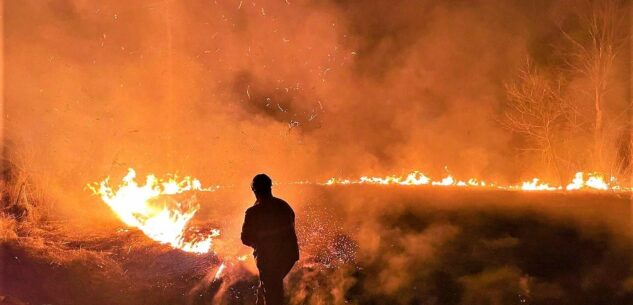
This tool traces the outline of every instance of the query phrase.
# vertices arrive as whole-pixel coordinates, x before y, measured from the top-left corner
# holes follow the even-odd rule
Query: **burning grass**
[[[83,304],[87,302],[95,304],[163,304],[170,301],[180,303],[183,297],[219,262],[214,255],[193,255],[158,244],[144,236],[141,232],[123,230],[101,235],[83,235],[69,233],[62,223],[48,224],[24,224],[19,225],[15,237],[2,240],[1,258],[3,277],[3,291],[29,302],[60,304]]]
[[[458,188],[429,188],[373,185],[319,186],[279,186],[278,192],[295,205],[303,258],[287,279],[291,304],[629,304],[633,299],[633,268],[628,197],[615,194],[569,193],[526,193],[514,191],[469,190]],[[219,280],[216,276],[220,260],[216,255],[187,253],[149,239],[140,230],[126,229],[86,234],[69,222],[53,222],[44,218],[37,221],[18,220],[4,213],[0,224],[14,233],[2,233],[2,293],[31,303],[72,304],[250,304],[254,302],[256,277],[240,264],[230,266]],[[202,201],[199,217],[208,217],[205,202],[223,201],[229,191],[209,193]],[[223,214],[232,221],[241,221],[241,210],[234,214],[227,209]]]

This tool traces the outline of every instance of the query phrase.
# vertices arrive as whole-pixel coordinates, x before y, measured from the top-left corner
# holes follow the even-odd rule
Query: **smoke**
[[[85,184],[111,175],[114,182],[132,166],[141,174],[175,172],[197,177],[205,183],[237,186],[227,198],[203,198],[199,217],[221,223],[224,236],[237,236],[243,210],[250,199],[247,186],[254,173],[266,172],[277,182],[324,180],[329,177],[395,173],[419,169],[433,176],[444,176],[445,164],[452,173],[500,181],[535,175],[539,167],[516,152],[521,142],[500,125],[506,99],[504,86],[529,55],[542,66],[558,66],[559,27],[572,28],[573,1],[348,1],[169,1],[24,0],[4,2],[4,140],[8,157],[46,192],[46,200],[63,219],[83,220],[95,227],[115,217],[85,189]],[[302,189],[288,188],[281,192],[302,215],[305,264],[288,277],[294,303],[319,304],[502,304],[531,302],[535,304],[629,304],[632,292],[630,239],[621,240],[623,228],[630,224],[626,203],[599,200],[608,207],[572,208],[566,202],[577,200],[586,203],[594,199],[548,198],[530,210],[498,209],[521,200],[511,196],[480,201],[464,196],[461,205],[446,199],[448,192],[433,198],[355,192],[336,195],[325,192],[306,195]],[[251,292],[253,278],[233,282],[224,295]],[[624,66],[614,96],[625,102]],[[339,220],[323,223],[322,207],[330,207]],[[617,224],[613,231],[594,226],[602,217]],[[584,87],[581,76],[571,80],[570,91]],[[456,209],[445,210],[436,200]],[[598,214],[602,208],[619,212]],[[560,217],[572,213],[574,221]]]
[[[629,198],[588,194],[566,195],[538,194],[516,196],[513,192],[480,192],[391,188],[387,191],[379,186],[311,187],[301,186],[302,199],[287,197],[296,205],[305,207],[296,215],[301,247],[301,260],[287,277],[286,285],[291,304],[589,304],[629,304],[633,299],[633,263],[630,234],[631,223]],[[228,274],[214,300],[223,304],[235,304],[252,301],[257,284],[253,275],[238,268]]]
[[[43,183],[58,202],[78,202],[87,200],[82,185],[108,175],[121,175],[131,166],[142,172],[182,172],[212,183],[243,184],[253,173],[266,171],[281,182],[372,173],[383,174],[422,169],[433,175],[444,175],[444,166],[456,174],[501,180],[515,179],[530,169],[521,157],[513,157],[516,141],[498,122],[505,97],[504,84],[536,46],[546,47],[555,26],[574,12],[562,3],[513,1],[444,2],[422,1],[211,1],[120,3],[54,0],[5,3],[6,50],[5,143],[10,143],[9,149],[24,160],[24,167]]]
[[[393,189],[388,193],[379,187],[346,188],[316,191],[309,197],[325,211],[334,206],[342,225],[330,225],[330,231],[343,232],[352,239],[342,243],[339,238],[328,238],[328,246],[317,246],[334,257],[323,263],[295,269],[288,279],[293,304],[596,304],[629,304],[633,297],[630,287],[633,264],[631,255],[629,205],[628,200],[596,196],[561,197],[542,195],[517,197],[507,193],[475,194],[456,192],[422,192],[405,189]],[[306,261],[323,262],[321,256],[311,257],[316,252],[303,250]],[[309,228],[316,226],[312,219],[301,214],[303,223]],[[312,245],[315,241],[302,235],[303,244]],[[605,205],[600,211],[593,209],[597,205]]]

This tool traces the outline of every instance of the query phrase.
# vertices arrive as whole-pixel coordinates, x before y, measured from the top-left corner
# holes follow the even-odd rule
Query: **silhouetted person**
[[[255,205],[247,209],[241,235],[242,243],[254,248],[254,254],[259,272],[260,286],[258,293],[257,304],[276,305],[284,304],[283,280],[299,258],[299,253],[294,224],[295,216],[291,207],[284,200],[274,197],[271,190],[272,182],[266,174],[258,174],[253,179],[251,188],[255,195],[256,199]]]

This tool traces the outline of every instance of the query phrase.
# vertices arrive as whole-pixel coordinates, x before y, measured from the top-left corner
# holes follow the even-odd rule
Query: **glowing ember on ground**
[[[221,278],[224,270],[226,269],[226,267],[225,263],[222,263],[218,268],[215,274],[214,279],[215,280],[217,280]]]
[[[115,187],[109,186],[109,178],[89,186],[115,213],[126,225],[140,229],[145,235],[158,242],[187,252],[204,253],[211,251],[213,238],[219,236],[219,230],[212,230],[204,235],[188,238],[184,237],[187,225],[199,208],[195,200],[195,196],[191,196],[187,201],[181,202],[168,198],[169,195],[176,195],[191,191],[211,191],[216,190],[211,188],[203,188],[199,180],[189,177],[179,179],[175,176],[165,179],[159,179],[152,175],[147,176],[144,184],[140,186],[136,179],[136,173],[133,169],[129,169],[128,173],[123,179],[121,184]]]

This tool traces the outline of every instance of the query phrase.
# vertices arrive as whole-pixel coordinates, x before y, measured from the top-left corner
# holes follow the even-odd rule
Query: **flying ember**
[[[220,234],[219,230],[215,230],[193,237],[185,237],[187,225],[199,209],[195,196],[191,196],[183,202],[173,199],[174,195],[195,191],[212,191],[217,188],[203,188],[199,180],[189,177],[185,177],[181,179],[174,175],[166,179],[160,179],[153,175],[146,176],[145,183],[141,185],[136,181],[136,173],[133,169],[129,169],[121,184],[115,187],[109,186],[109,178],[89,186],[95,194],[99,195],[104,203],[108,205],[117,216],[128,226],[140,229],[146,236],[158,242],[187,252],[200,253],[206,253],[212,251],[212,240]]]

